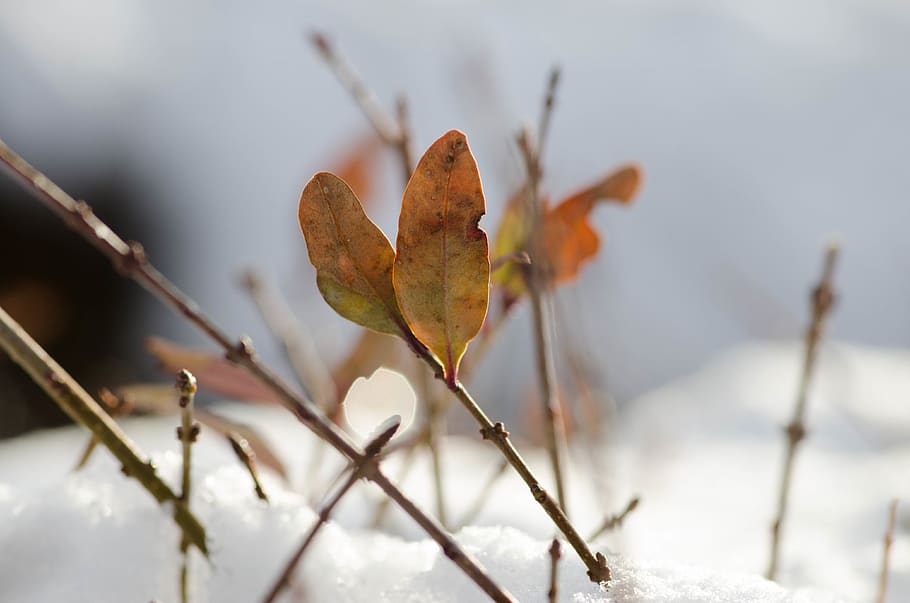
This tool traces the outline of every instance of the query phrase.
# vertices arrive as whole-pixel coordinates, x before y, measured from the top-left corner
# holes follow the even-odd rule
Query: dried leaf
[[[346,183],[332,174],[324,172],[314,175],[301,194],[298,216],[307,245],[310,260],[317,271],[317,286],[328,304],[342,316],[358,324],[377,331],[401,336],[406,329],[394,292],[391,275],[394,253],[389,242],[380,230],[366,215],[357,197]]]
[[[463,133],[453,130],[444,135],[431,145],[419,162],[405,191],[400,217],[393,280],[401,311],[414,335],[433,352],[443,365],[447,381],[454,383],[458,365],[468,343],[480,330],[487,308],[490,272],[487,236],[478,224],[485,211],[483,191],[476,164]]]
[[[637,165],[630,164],[610,172],[605,178],[573,194],[551,209],[543,199],[544,212],[541,223],[545,266],[544,271],[551,287],[575,278],[584,262],[594,257],[599,249],[599,236],[587,220],[595,204],[600,201],[614,201],[624,204],[630,203],[639,188],[641,180],[641,170]],[[529,248],[530,226],[525,214],[524,188],[512,195],[507,204],[498,230],[494,247],[494,258]],[[503,305],[506,310],[526,293],[526,284],[519,265],[505,265],[493,275],[493,282],[498,286]]]
[[[248,425],[234,421],[223,416],[197,407],[194,412],[197,419],[206,426],[226,436],[236,432],[245,439],[255,454],[257,462],[272,469],[286,481],[287,477],[286,469],[263,437],[253,428]]]
[[[526,214],[526,188],[523,187],[510,196],[506,204],[495,236],[492,255],[494,259],[526,251],[530,234],[530,221]],[[526,289],[521,265],[512,263],[504,265],[491,276],[493,283],[498,286],[503,299],[503,306],[506,310],[525,293]]]
[[[164,370],[172,373],[185,368],[195,375],[200,386],[234,400],[265,402],[277,402],[281,399],[246,369],[210,352],[193,349],[156,337],[151,337],[146,340],[146,348],[157,360]]]
[[[591,186],[571,195],[554,208],[545,210],[542,223],[543,245],[547,264],[546,271],[552,286],[575,278],[582,264],[595,256],[599,248],[599,238],[587,219],[597,201],[616,201],[623,204],[630,203],[640,185],[641,177],[641,170],[636,165],[628,165],[611,172],[607,177]]]
[[[595,202],[602,201],[614,201],[624,204],[630,203],[640,187],[642,176],[641,170],[636,164],[630,164],[621,167],[611,172],[603,179],[577,192],[563,200],[556,209],[564,206],[563,213],[573,219],[589,214]]]
[[[369,132],[354,143],[334,165],[337,166],[332,171],[351,188],[354,193],[362,203],[367,204],[373,200],[378,188],[379,166],[383,144],[382,140],[373,132]]]

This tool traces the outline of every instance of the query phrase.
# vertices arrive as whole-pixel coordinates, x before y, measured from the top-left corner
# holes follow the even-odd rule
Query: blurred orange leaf
[[[528,241],[530,234],[530,222],[526,215],[526,188],[523,187],[510,196],[505,207],[495,236],[492,255],[493,260],[526,251]],[[521,297],[525,290],[524,280],[521,265],[513,263],[506,263],[492,274],[492,282],[499,286],[501,292],[505,298],[506,307]]]
[[[485,212],[485,203],[479,174],[464,133],[452,129],[433,143],[420,160],[405,191],[400,217],[393,280],[398,302],[412,332],[443,364],[447,381],[454,384],[458,365],[468,343],[480,330],[487,308],[490,271],[487,235],[479,226],[479,220]]]
[[[375,133],[371,132],[358,139],[338,160],[332,172],[347,184],[362,203],[367,204],[374,200],[378,188],[380,172],[378,168],[382,154],[383,142]]]
[[[146,340],[146,348],[156,359],[165,371],[175,373],[182,369],[187,369],[195,375],[200,386],[234,400],[265,402],[277,402],[281,399],[246,369],[229,361],[223,357],[209,352],[189,348],[162,338],[151,337]]]
[[[574,279],[583,263],[595,256],[599,248],[599,237],[588,221],[589,214],[597,201],[614,201],[624,204],[629,204],[639,188],[641,180],[641,170],[635,165],[627,165],[613,171],[602,180],[570,196],[552,209],[547,208],[543,216],[541,233],[547,266],[545,272],[553,285]]]
[[[391,245],[379,228],[367,217],[357,197],[346,183],[331,173],[322,172],[314,175],[301,194],[298,214],[300,225],[307,243],[309,258],[317,272],[317,285],[326,302],[342,316],[365,327],[381,332],[399,335],[406,329],[392,284],[392,269],[394,254]]]
[[[544,212],[541,221],[541,232],[545,263],[544,271],[551,286],[572,280],[576,277],[583,263],[597,255],[599,248],[599,236],[589,223],[588,218],[595,204],[600,201],[614,201],[623,204],[630,203],[639,189],[642,177],[641,169],[636,165],[629,164],[612,171],[603,179],[567,197],[556,206],[551,208],[545,198],[542,202]],[[507,203],[498,229],[494,246],[494,259],[528,249],[531,224],[526,215],[525,189],[523,188],[511,196]],[[527,289],[521,266],[516,264],[506,264],[493,275],[493,281],[499,288],[505,309],[509,307],[523,296]]]

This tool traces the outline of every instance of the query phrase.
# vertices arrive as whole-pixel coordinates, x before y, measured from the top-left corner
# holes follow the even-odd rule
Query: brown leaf
[[[314,175],[301,194],[298,214],[300,225],[307,243],[309,258],[317,272],[317,285],[327,303],[342,316],[358,324],[377,331],[397,335],[407,331],[392,285],[392,268],[394,253],[389,242],[380,230],[366,215],[357,197],[346,183],[333,174],[324,172]]]
[[[253,428],[248,425],[234,421],[223,416],[197,407],[194,412],[197,419],[206,426],[226,436],[232,433],[237,433],[245,439],[255,454],[257,462],[270,468],[283,478],[287,480],[287,473],[284,466],[263,437]]]
[[[279,402],[280,398],[246,369],[229,361],[223,357],[205,351],[193,349],[156,337],[151,337],[146,340],[146,348],[157,360],[165,371],[173,373],[185,368],[195,375],[200,386],[204,388],[235,400],[263,402]]]
[[[623,204],[630,203],[640,185],[642,171],[635,165],[626,165],[612,172],[602,180],[570,196],[552,209],[546,209],[542,222],[542,236],[546,262],[545,272],[553,285],[574,279],[583,263],[595,256],[599,248],[599,237],[588,221],[589,214],[597,201],[616,201]]]
[[[393,279],[399,306],[412,332],[442,363],[447,381],[454,384],[458,365],[468,343],[480,330],[487,308],[490,271],[487,236],[479,227],[479,220],[485,212],[485,203],[477,166],[463,133],[454,130],[445,134],[430,146],[419,162],[406,188],[401,210]]]

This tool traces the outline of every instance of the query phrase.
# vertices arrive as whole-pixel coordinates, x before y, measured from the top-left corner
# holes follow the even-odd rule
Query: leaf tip
[[[630,204],[640,189],[643,178],[643,170],[638,163],[630,163],[620,167],[611,174],[604,182],[602,193],[604,197],[620,202],[622,204]]]

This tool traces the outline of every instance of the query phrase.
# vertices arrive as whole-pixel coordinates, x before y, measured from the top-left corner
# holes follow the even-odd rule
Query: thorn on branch
[[[256,355],[252,340],[249,336],[244,335],[240,337],[237,343],[225,353],[225,358],[230,361],[236,364],[245,365],[255,359]]]
[[[637,508],[640,503],[640,497],[634,496],[627,504],[625,508],[621,512],[608,516],[599,528],[592,533],[588,540],[591,541],[595,540],[604,533],[612,530],[621,527],[627,516]]]
[[[270,502],[261,484],[259,477],[255,453],[247,440],[235,431],[230,431],[226,436],[231,447],[236,456],[246,468],[253,482],[256,495],[261,501]]]
[[[505,439],[508,438],[510,434],[506,429],[502,422],[497,422],[491,426],[493,427],[479,429],[483,440]]]

